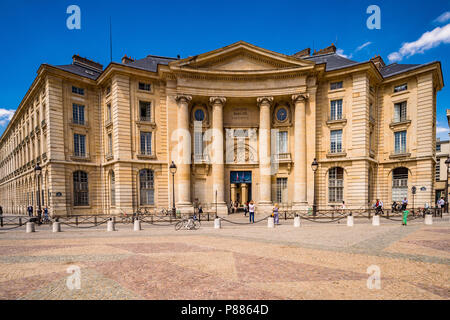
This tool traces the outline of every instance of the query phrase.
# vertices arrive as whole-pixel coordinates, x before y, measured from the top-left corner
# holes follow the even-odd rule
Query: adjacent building
[[[24,214],[28,204],[48,206],[52,215],[117,214],[143,208],[172,207],[172,178],[169,167],[173,160],[177,167],[175,178],[175,198],[177,209],[190,212],[197,201],[207,207],[217,203],[219,213],[226,213],[228,203],[236,201],[241,204],[251,199],[255,200],[259,212],[269,211],[274,203],[293,209],[306,209],[316,202],[320,210],[342,205],[344,200],[348,208],[366,208],[379,197],[385,204],[411,196],[411,186],[417,186],[416,204],[434,203],[436,183],[436,94],[444,86],[440,62],[386,65],[380,55],[360,63],[337,55],[335,46],[312,52],[308,48],[290,56],[274,52],[241,41],[219,49],[183,59],[150,55],[137,60],[124,56],[121,63],[112,62],[105,68],[98,63],[74,54],[72,64],[59,66],[43,64],[0,140],[0,202],[5,212]],[[315,158],[319,165],[315,173],[310,166]],[[34,168],[39,163],[43,171],[36,175]]]

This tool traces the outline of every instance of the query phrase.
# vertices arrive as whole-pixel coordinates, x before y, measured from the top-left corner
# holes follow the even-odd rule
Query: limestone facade
[[[231,201],[242,203],[253,198],[259,212],[270,211],[274,203],[293,209],[307,209],[316,201],[319,209],[329,209],[345,203],[347,208],[365,208],[380,198],[387,205],[403,196],[411,198],[411,187],[416,186],[415,204],[434,203],[436,155],[436,95],[443,85],[440,62],[412,66],[385,65],[380,56],[360,64],[336,55],[334,46],[310,55],[303,52],[290,56],[266,50],[244,42],[237,43],[184,60],[152,56],[139,60],[124,57],[121,63],[111,63],[104,69],[98,63],[76,56],[71,66],[40,65],[38,74],[0,140],[0,204],[7,213],[25,214],[28,204],[36,207],[39,200],[55,215],[115,214],[130,213],[140,208],[172,208],[172,176],[168,168],[172,161],[176,164],[175,185],[176,208],[191,213],[194,203],[201,202],[204,208],[217,206],[219,214],[225,214]],[[310,166],[315,158],[320,163],[315,174]],[[33,168],[38,162],[43,171],[38,176]]]

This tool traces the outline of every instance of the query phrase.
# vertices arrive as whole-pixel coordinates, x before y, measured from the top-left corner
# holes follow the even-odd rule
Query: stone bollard
[[[347,226],[348,226],[352,227],[354,224],[354,217],[352,216],[347,216]]]
[[[141,231],[141,223],[139,219],[136,219],[134,222],[134,231]]]
[[[107,231],[109,232],[111,231],[115,231],[114,222],[112,220],[108,220],[107,223]]]
[[[220,229],[221,227],[221,220],[220,218],[216,218],[214,221],[214,228],[216,229]]]
[[[26,225],[26,233],[36,232],[35,231],[35,226],[34,222],[27,222]]]
[[[294,227],[300,227],[301,223],[300,222],[300,218],[301,217],[298,216],[294,217]]]
[[[269,217],[268,220],[268,228],[274,228],[274,219],[273,217]]]
[[[428,225],[432,225],[433,223],[432,218],[432,214],[425,214],[425,217],[424,224]]]
[[[378,215],[374,215],[372,221],[372,225],[375,226],[379,226],[380,224],[380,216]]]
[[[61,227],[60,222],[53,222],[52,227],[52,231],[55,232],[61,232]]]

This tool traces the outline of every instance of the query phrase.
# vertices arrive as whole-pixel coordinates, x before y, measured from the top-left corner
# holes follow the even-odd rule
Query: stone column
[[[178,141],[177,160],[176,158],[177,171],[175,175],[176,183],[178,191],[176,207],[183,213],[193,211],[193,207],[191,202],[190,181],[190,169],[191,147],[191,142],[189,128],[189,103],[192,99],[192,96],[182,95],[177,95],[176,99],[178,107],[177,122]]]
[[[236,200],[236,184],[231,184],[231,201],[233,204]]]
[[[245,204],[248,200],[248,185],[244,183],[242,184],[241,185],[241,193],[242,195],[241,197],[242,201],[241,199],[242,204]]]
[[[213,199],[215,199],[215,195],[217,190],[217,209],[219,214],[227,214],[228,210],[225,202],[224,169],[224,144],[223,115],[223,108],[226,101],[226,97],[210,97],[210,103],[212,107],[212,153],[213,151],[212,160],[213,194]]]
[[[295,116],[294,139],[295,146],[294,150],[294,194],[293,205],[294,209],[304,209],[308,206],[307,199],[307,165],[306,161],[307,157],[306,140],[306,103],[307,95],[305,94],[292,95],[292,97],[295,107]]]
[[[270,119],[271,105],[273,101],[273,97],[260,97],[256,99],[260,110],[259,139],[259,157],[260,179],[260,198],[258,202],[258,212],[270,212],[272,203],[271,198],[271,123]]]

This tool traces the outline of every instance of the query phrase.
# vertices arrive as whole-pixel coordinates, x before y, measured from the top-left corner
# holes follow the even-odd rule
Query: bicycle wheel
[[[175,230],[177,231],[181,229],[184,225],[186,221],[184,220],[180,220],[182,221],[178,221],[175,225]]]
[[[200,221],[196,220],[194,220],[193,225],[193,229],[195,230],[199,229],[201,225]]]

